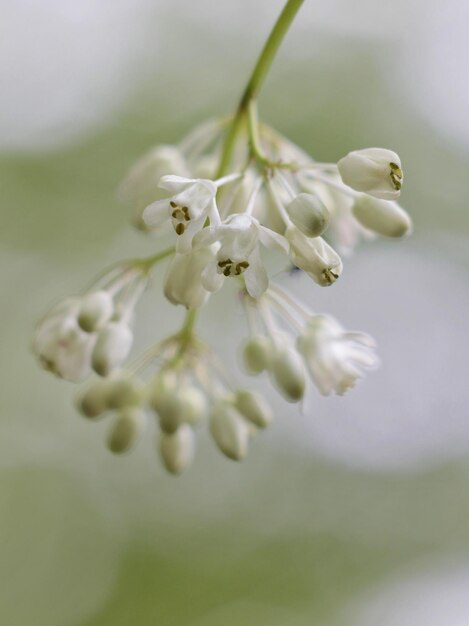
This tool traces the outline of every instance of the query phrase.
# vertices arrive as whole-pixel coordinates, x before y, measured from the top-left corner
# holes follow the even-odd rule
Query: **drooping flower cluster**
[[[285,269],[297,268],[322,288],[335,284],[343,270],[342,256],[352,253],[361,238],[406,236],[411,230],[411,218],[397,203],[403,183],[403,169],[397,153],[377,147],[353,151],[333,163],[319,163],[272,128],[259,123],[256,104],[259,89],[274,54],[302,2],[287,0],[255,67],[233,119],[208,121],[196,128],[177,145],[157,145],[134,166],[120,186],[120,197],[132,210],[134,225],[142,231],[152,232],[169,246],[147,258],[122,262],[104,274],[86,294],[66,299],[52,308],[38,324],[32,347],[42,367],[64,379],[78,383],[93,373],[98,376],[77,397],[78,410],[91,421],[107,417],[111,422],[107,444],[112,453],[124,453],[131,449],[145,431],[156,430],[157,449],[167,471],[178,475],[191,465],[195,451],[195,433],[205,421],[216,445],[225,456],[236,461],[246,456],[251,438],[271,423],[274,414],[259,392],[235,382],[235,373],[226,371],[213,348],[199,338],[194,330],[197,314],[228,281],[236,283],[249,328],[242,352],[245,370],[255,377],[265,372],[287,402],[298,403],[305,397],[308,376],[321,394],[345,394],[368,370],[378,366],[373,340],[364,333],[347,331],[330,315],[314,312],[272,279],[270,249],[283,256]],[[132,347],[136,305],[148,285],[152,268],[167,259],[168,265],[163,290],[168,301],[187,310],[182,326],[168,337],[159,337],[140,355],[126,363]]]
[[[344,269],[339,253],[351,252],[361,236],[401,237],[411,231],[411,219],[397,203],[403,177],[400,159],[394,152],[375,148],[351,152],[335,165],[318,163],[269,127],[261,127],[262,156],[253,157],[248,140],[236,147],[231,173],[216,177],[217,165],[221,158],[226,127],[215,120],[196,129],[178,146],[158,146],[136,164],[119,189],[122,197],[133,208],[134,224],[165,239],[171,246],[150,258],[125,262],[111,270],[86,294],[60,302],[39,322],[32,346],[43,367],[68,380],[78,383],[94,371],[99,377],[78,396],[78,410],[91,420],[112,415],[107,447],[117,454],[131,449],[143,432],[157,428],[157,445],[164,467],[177,475],[189,466],[195,454],[195,430],[206,420],[217,447],[230,459],[240,460],[247,454],[250,437],[271,423],[273,413],[262,396],[251,388],[233,386],[233,373],[225,372],[214,351],[196,336],[193,329],[196,314],[228,279],[238,283],[249,330],[242,352],[245,371],[254,376],[266,372],[281,395],[289,402],[299,402],[305,395],[308,376],[322,395],[346,393],[369,370],[378,364],[373,340],[365,333],[345,331],[337,320],[327,315],[314,313],[269,277],[267,249],[275,249],[285,256],[285,267],[297,267],[321,286],[334,285]],[[170,337],[162,339],[125,368],[124,364],[132,345],[135,306],[146,287],[152,266],[166,258],[170,259],[164,284],[164,294],[173,305],[183,305],[188,311],[183,327]]]

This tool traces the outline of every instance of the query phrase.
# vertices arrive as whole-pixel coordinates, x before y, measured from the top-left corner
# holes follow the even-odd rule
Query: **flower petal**
[[[146,225],[151,228],[157,228],[161,226],[167,220],[169,220],[169,204],[167,199],[162,199],[154,202],[146,207],[143,212],[143,220]]]

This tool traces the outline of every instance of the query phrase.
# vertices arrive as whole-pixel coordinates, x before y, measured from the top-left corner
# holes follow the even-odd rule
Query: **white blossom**
[[[378,359],[374,351],[375,345],[374,341],[369,335],[359,332],[346,332],[334,318],[324,315],[316,315],[310,319],[304,333],[297,339],[297,348],[302,355],[311,376],[322,395],[328,395],[332,392],[342,395],[356,384],[357,380],[363,376],[363,370],[376,367],[378,363]]]
[[[216,202],[217,187],[213,181],[206,179],[192,179],[171,175],[160,178],[160,186],[171,193],[169,198],[158,200],[146,207],[143,213],[143,219],[146,225],[151,228],[158,228],[170,219],[177,236],[177,251],[181,253],[187,253],[191,247],[192,239],[197,232],[203,228],[208,217],[211,225],[218,225],[220,220]]]
[[[283,237],[261,225],[257,219],[249,215],[243,214],[233,214],[218,226],[207,228],[200,232],[194,240],[194,248],[198,248],[218,243],[219,247],[215,257],[202,272],[202,284],[209,291],[216,291],[220,289],[226,277],[243,276],[247,292],[254,298],[259,298],[268,287],[268,276],[261,259],[259,247],[261,244],[267,247],[280,247],[285,250],[289,246]]]
[[[91,356],[96,340],[96,336],[83,331],[78,324],[78,317],[81,301],[77,298],[70,298],[58,304],[50,310],[38,325],[33,340],[33,351],[37,356],[42,366],[60,377],[73,382],[79,382],[91,373]]]
[[[396,200],[400,194],[403,178],[400,158],[395,152],[380,148],[369,148],[351,152],[338,161],[337,165],[342,179],[345,184],[358,191],[365,192],[377,198],[388,200]]]
[[[334,283],[338,279],[342,272],[342,262],[339,256],[327,242],[321,237],[310,238],[304,235],[296,226],[290,225],[285,232],[285,236],[290,244],[290,253],[293,263],[308,274],[317,283],[322,286],[328,286]]]
[[[362,194],[357,199],[354,204],[352,209],[354,217],[359,221],[361,225],[373,231],[378,234],[389,237],[402,237],[410,233],[412,229],[412,222],[408,213],[395,202],[391,201],[377,199],[368,195]]]

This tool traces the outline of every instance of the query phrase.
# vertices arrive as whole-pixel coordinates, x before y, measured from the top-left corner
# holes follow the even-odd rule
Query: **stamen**
[[[390,165],[391,171],[390,176],[393,184],[396,190],[401,190],[402,184],[403,173],[400,167],[395,163],[392,162],[388,165]]]
[[[177,235],[182,235],[185,231],[186,228],[184,224],[180,223],[178,223],[175,227],[175,231]]]

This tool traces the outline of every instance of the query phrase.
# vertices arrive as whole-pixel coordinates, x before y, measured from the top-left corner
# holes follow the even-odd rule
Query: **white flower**
[[[321,235],[326,229],[329,222],[330,215],[328,210],[322,201],[315,195],[308,193],[300,193],[286,206],[286,210],[293,224],[308,237],[316,237]]]
[[[381,235],[391,237],[402,237],[410,233],[412,229],[412,222],[410,217],[405,210],[400,207],[396,202],[376,199],[368,195],[363,194],[358,197],[353,206],[352,210],[355,217],[363,226]]]
[[[38,325],[33,340],[33,351],[37,355],[42,366],[60,377],[73,382],[79,382],[91,373],[91,356],[96,340],[96,336],[83,331],[78,324],[78,315],[80,308],[81,300],[77,298],[70,298],[56,305],[42,320]]]
[[[184,176],[188,174],[188,168],[183,155],[177,147],[172,145],[158,145],[140,159],[132,168],[120,186],[118,192],[120,199],[133,209],[135,226],[142,229],[146,228],[142,215],[143,210],[151,203],[163,197],[165,193],[159,185],[162,176],[174,173]]]
[[[210,292],[206,290],[202,283],[201,274],[208,263],[214,259],[216,252],[216,245],[212,245],[192,251],[185,255],[176,253],[171,261],[166,278],[164,289],[165,296],[173,305],[181,304],[188,309],[194,309],[202,307],[206,302],[210,296]]]
[[[211,225],[218,225],[220,220],[216,202],[217,187],[213,181],[206,179],[191,179],[170,175],[160,178],[160,187],[172,193],[169,198],[156,201],[146,207],[143,213],[143,219],[146,225],[152,228],[157,228],[170,219],[178,237],[177,244],[177,252],[186,253],[190,250],[193,236],[202,229],[208,217]]]
[[[346,332],[334,318],[324,315],[318,315],[311,318],[304,333],[297,339],[297,348],[302,355],[312,378],[322,395],[328,395],[332,392],[342,395],[356,384],[357,380],[362,377],[362,370],[376,367],[379,362],[374,350],[375,346],[374,340],[368,335],[360,332]]]
[[[218,242],[219,246],[216,256],[206,267],[202,273],[202,284],[208,291],[216,291],[221,288],[224,278],[232,276],[243,276],[247,292],[254,298],[258,298],[264,293],[268,286],[268,277],[260,256],[259,244],[269,247],[278,246],[285,250],[289,247],[283,237],[261,225],[256,218],[245,214],[233,214],[224,221],[221,225],[204,229],[194,240],[194,247],[198,248]]]
[[[322,286],[328,286],[334,283],[338,278],[342,271],[342,262],[339,256],[327,242],[322,237],[310,238],[303,234],[296,226],[290,225],[285,232],[285,236],[290,244],[290,252],[293,263],[308,274],[317,283]]]
[[[399,197],[403,179],[403,175],[400,158],[395,152],[380,148],[370,148],[351,152],[338,161],[337,165],[342,179],[345,184],[358,191],[365,192],[377,198],[388,200],[394,200]]]

